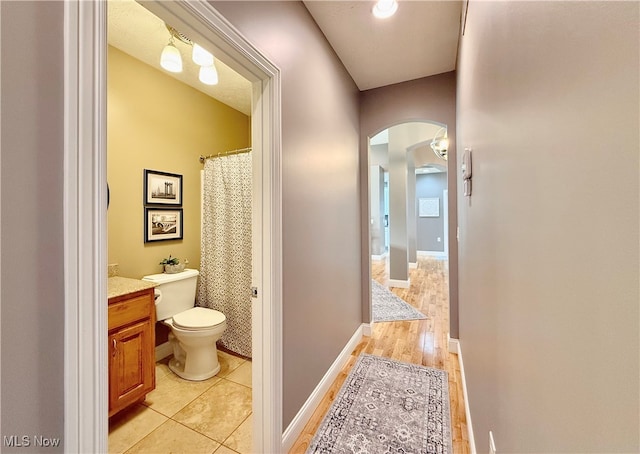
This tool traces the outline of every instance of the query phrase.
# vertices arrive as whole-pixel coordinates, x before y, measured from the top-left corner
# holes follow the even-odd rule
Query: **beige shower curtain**
[[[251,268],[252,264],[251,207],[252,166],[250,152],[235,155],[206,159],[204,169],[200,280],[198,294],[198,305],[215,309],[225,314],[227,321],[227,328],[220,341],[225,348],[244,356],[251,357],[251,324],[252,320],[251,305]]]

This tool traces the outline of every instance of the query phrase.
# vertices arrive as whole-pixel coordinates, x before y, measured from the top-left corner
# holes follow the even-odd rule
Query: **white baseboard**
[[[370,337],[371,337],[372,333],[372,324],[370,323],[368,324],[364,323],[360,326],[362,326],[362,332],[363,336]]]
[[[311,394],[284,432],[282,438],[282,446],[283,452],[289,452],[295,442],[325,395],[348,360],[351,354],[362,338],[365,324],[361,324],[358,328]]]
[[[447,253],[443,251],[417,251],[417,255],[420,256],[428,256],[443,257],[447,257]]]
[[[465,408],[466,423],[468,431],[468,437],[470,448],[471,454],[477,454],[475,443],[473,428],[471,419],[470,408],[463,362],[462,351],[461,346],[459,340],[455,339],[450,339],[450,341],[455,341],[454,343],[456,347],[460,370],[462,383]],[[451,344],[450,342],[450,352],[451,350]]]
[[[418,267],[418,266],[417,262],[409,262],[409,269],[417,269]]]
[[[386,259],[387,255],[387,252],[384,253],[380,255],[371,255],[372,260],[382,260]]]
[[[388,286],[390,287],[405,288],[409,288],[410,286],[410,279],[404,280],[389,279],[387,283]]]
[[[155,360],[156,362],[161,360],[173,354],[173,349],[169,342],[168,341],[155,347]]]
[[[448,346],[448,351],[451,353],[458,354],[459,350],[459,340],[454,338],[451,338],[449,334],[447,334]]]

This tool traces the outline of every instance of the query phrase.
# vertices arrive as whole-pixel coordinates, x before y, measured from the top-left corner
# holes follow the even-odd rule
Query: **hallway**
[[[363,338],[344,367],[290,451],[291,454],[300,454],[305,452],[313,436],[359,354],[363,352],[408,362],[446,370],[449,375],[449,385],[451,416],[452,447],[455,454],[464,454],[470,452],[469,447],[460,370],[457,355],[448,352],[447,337],[449,322],[447,262],[431,257],[418,257],[418,268],[410,270],[411,285],[409,289],[392,288],[393,292],[426,315],[428,319],[402,322],[385,322],[373,323],[372,336]],[[388,277],[385,260],[373,261],[372,276],[378,282],[385,284]]]

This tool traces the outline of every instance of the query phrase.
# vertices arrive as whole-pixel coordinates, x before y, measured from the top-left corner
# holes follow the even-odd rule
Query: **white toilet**
[[[171,328],[169,339],[174,351],[174,356],[169,363],[169,368],[180,377],[188,380],[199,381],[207,379],[217,374],[220,369],[217,353],[216,343],[226,328],[226,318],[223,313],[209,308],[194,307],[195,300],[197,279],[199,274],[198,270],[186,269],[181,272],[173,274],[158,274],[146,276],[141,279],[157,284],[155,291],[155,303],[157,320],[162,322]]]

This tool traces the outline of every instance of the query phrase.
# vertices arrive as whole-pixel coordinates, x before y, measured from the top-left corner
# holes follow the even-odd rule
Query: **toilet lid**
[[[173,316],[173,323],[176,327],[189,330],[189,329],[194,330],[211,328],[226,321],[226,318],[224,314],[218,311],[212,309],[200,307],[195,307],[179,313]]]

